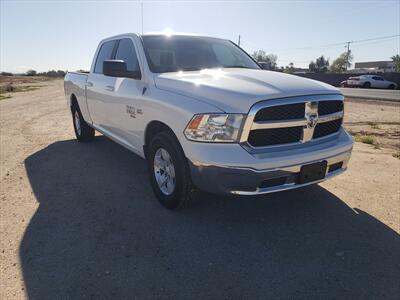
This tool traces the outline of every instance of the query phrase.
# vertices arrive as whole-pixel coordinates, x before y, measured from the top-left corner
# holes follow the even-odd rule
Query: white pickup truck
[[[107,38],[99,43],[89,74],[70,72],[65,76],[65,92],[72,115],[76,137],[81,143],[93,140],[96,130],[147,160],[152,188],[161,204],[170,209],[184,206],[196,188],[209,192],[223,194],[256,195],[301,187],[328,179],[345,171],[352,151],[353,140],[342,126],[344,107],[344,97],[338,89],[320,82],[282,73],[262,70],[250,56],[231,41],[203,36],[150,34],[146,35],[125,34]]]

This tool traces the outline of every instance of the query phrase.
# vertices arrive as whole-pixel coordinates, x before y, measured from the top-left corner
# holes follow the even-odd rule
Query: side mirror
[[[137,79],[141,79],[141,75],[140,71],[129,71],[128,72],[126,63],[122,60],[105,60],[103,63],[103,74],[107,76],[116,77],[123,77]]]

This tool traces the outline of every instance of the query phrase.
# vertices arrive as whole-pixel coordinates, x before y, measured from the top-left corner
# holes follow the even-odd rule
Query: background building
[[[356,73],[377,72],[395,72],[395,63],[392,61],[374,61],[370,62],[357,62],[355,63],[355,67],[352,73]]]

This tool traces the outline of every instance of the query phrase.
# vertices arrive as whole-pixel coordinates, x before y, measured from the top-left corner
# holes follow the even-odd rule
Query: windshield
[[[145,52],[150,69],[154,73],[158,73],[182,71],[194,71],[209,68],[241,68],[260,69],[258,65],[242,50],[230,41],[220,39],[203,37],[183,36],[175,36],[156,35],[152,36],[142,36]]]

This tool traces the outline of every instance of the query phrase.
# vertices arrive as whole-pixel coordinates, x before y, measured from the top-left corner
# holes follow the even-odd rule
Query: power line
[[[357,43],[361,42],[370,41],[378,40],[387,39],[391,38],[400,37],[400,34],[395,35],[387,36],[386,36],[374,38],[365,39],[361,40],[357,40],[351,42],[353,43]]]
[[[309,49],[324,48],[342,46],[347,44],[348,42],[353,43],[359,43],[363,42],[380,40],[391,39],[396,37],[400,37],[400,33],[396,35],[384,36],[372,38],[357,40],[351,41],[347,41],[335,43],[321,45],[311,46],[300,47],[281,49],[269,50],[269,52],[274,52],[292,50],[304,50]]]
[[[347,48],[346,53],[346,60],[347,62],[346,67],[346,71],[349,64],[350,54],[351,53],[350,49],[350,45],[353,44],[357,44],[353,46],[362,46],[366,44],[374,43],[393,38],[400,37],[400,33],[396,35],[384,36],[372,38],[355,40],[353,41],[349,41],[345,42],[328,44],[330,46],[341,46],[345,45],[345,48]],[[306,63],[309,61],[304,61],[290,60],[278,58],[279,61],[287,62],[300,63]],[[323,47],[328,45],[323,45],[321,46],[316,46],[319,47]],[[312,48],[307,46],[307,50],[308,49]],[[302,47],[301,49],[305,49],[306,47]],[[270,52],[274,52],[272,51],[267,51]],[[301,48],[297,48],[295,49],[299,49]]]

